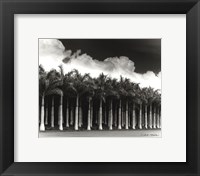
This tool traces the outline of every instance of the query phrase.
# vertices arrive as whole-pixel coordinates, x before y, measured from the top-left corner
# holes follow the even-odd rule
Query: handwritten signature
[[[158,136],[158,134],[144,134],[144,136]]]

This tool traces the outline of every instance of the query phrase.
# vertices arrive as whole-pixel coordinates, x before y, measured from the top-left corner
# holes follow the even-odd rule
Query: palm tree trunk
[[[63,96],[61,95],[60,99],[60,103],[58,113],[58,118],[59,130],[61,130],[62,132],[63,128],[63,107],[62,109],[63,105],[62,104],[63,100]]]
[[[66,113],[66,127],[69,127],[69,103],[67,98],[67,102]]]
[[[102,116],[102,124],[105,124],[105,106],[103,102],[102,104],[102,113],[103,111]]]
[[[125,127],[126,121],[126,108],[124,106],[123,110],[124,108],[123,113],[123,127]]]
[[[125,129],[128,129],[128,124],[129,126],[128,122],[129,124],[128,119],[128,101],[126,99],[126,108],[125,121]]]
[[[100,109],[96,108],[95,117],[95,123],[98,127],[99,123],[99,110]]]
[[[100,103],[99,114],[99,121],[98,119],[99,130],[100,130],[104,129],[102,127],[102,116],[103,112],[102,109],[103,111],[102,106],[102,99],[100,99]]]
[[[112,105],[112,101],[111,99],[110,105],[109,118],[108,116],[109,120],[108,124],[109,126],[109,130],[112,130],[113,116]]]
[[[42,97],[41,110],[41,114],[40,127],[40,131],[45,131],[44,118],[45,118],[44,114],[45,116],[44,111],[45,111],[44,106],[44,94]]]
[[[132,129],[135,129],[136,124],[136,120],[135,109],[135,103],[133,103],[133,107],[132,116]]]
[[[91,112],[90,110],[91,114],[91,120],[90,125],[92,128],[93,122],[93,104],[91,102]]]
[[[41,107],[39,103],[39,120],[38,118],[39,125],[40,127],[41,114]],[[40,100],[39,101],[40,103]]]
[[[79,116],[80,120],[80,127],[82,127],[83,123],[83,110],[81,105],[79,108],[79,114],[80,118]]]
[[[128,124],[130,128],[131,125],[131,112],[130,107],[129,105],[128,112]]]
[[[79,101],[79,127],[81,127],[83,123],[82,120],[83,122],[82,115],[82,111],[81,98]]]
[[[112,108],[113,106],[112,110],[113,112],[113,127],[115,124],[115,110],[114,103],[112,103]]]
[[[142,104],[140,104],[140,108],[139,117],[138,125],[139,129],[142,129]]]
[[[145,105],[145,128],[147,129],[148,128],[148,124],[147,113],[147,105]]]
[[[70,119],[70,125],[73,125],[74,123],[74,108],[75,107],[71,106]]]
[[[156,128],[156,106],[154,104],[154,108],[153,121],[153,128]]]
[[[98,120],[99,122],[99,114],[98,103],[96,103],[96,106],[95,111],[96,109],[95,116],[95,124],[98,125],[99,124]]]
[[[90,118],[91,114],[90,109],[91,109],[91,105],[89,104],[91,104],[91,100],[89,98],[89,102],[88,113],[88,119],[87,130],[91,130],[91,123],[90,125],[91,121],[91,116]]]
[[[160,106],[159,113],[159,117],[160,127],[161,129],[161,120],[162,122],[161,117],[161,108]]]
[[[122,126],[123,128],[125,124],[124,119],[124,108],[122,103]]]
[[[52,100],[51,113],[51,127],[54,128],[54,98],[52,96]]]
[[[151,130],[152,126],[152,104],[150,104],[149,117],[149,127]]]
[[[115,104],[115,108],[114,117],[114,126],[117,127],[117,104]]]
[[[45,114],[45,125],[48,125],[48,100],[46,100]]]
[[[121,100],[119,100],[119,107],[118,111],[119,109],[118,116],[118,129],[121,129],[121,119],[122,121],[121,112]]]
[[[105,124],[106,126],[108,122],[107,117],[107,113],[106,100],[105,101],[105,113],[104,111],[105,119]]]
[[[78,118],[80,117],[78,117],[79,103],[79,95],[77,95],[76,102],[75,116],[75,122],[74,129],[77,130],[78,130],[78,123],[79,119]]]
[[[159,112],[159,108],[157,108],[157,114],[156,112],[157,121],[156,119],[157,125],[156,124],[157,128],[160,128],[160,123]]]

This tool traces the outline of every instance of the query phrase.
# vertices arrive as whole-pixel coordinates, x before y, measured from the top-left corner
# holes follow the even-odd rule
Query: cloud
[[[161,72],[159,72],[157,76],[153,71],[147,71],[146,73],[142,74],[135,72],[135,63],[126,56],[114,57],[107,58],[103,61],[100,61],[93,58],[85,53],[82,55],[80,50],[72,54],[71,50],[66,50],[62,43],[56,39],[39,39],[39,63],[43,65],[44,69],[48,71],[53,68],[58,69],[58,66],[62,64],[65,72],[66,73],[74,69],[78,69],[81,74],[88,73],[93,77],[97,77],[102,72],[114,78],[119,79],[121,75],[128,78],[132,81],[140,84],[141,87],[148,87],[150,86],[156,89],[161,89]]]
[[[43,65],[43,66],[47,71],[51,70],[51,69],[56,67],[61,64],[63,64],[62,59],[68,57],[71,55],[71,51],[69,50],[65,51],[65,47],[63,45],[59,40],[55,39],[39,39],[39,64]]]

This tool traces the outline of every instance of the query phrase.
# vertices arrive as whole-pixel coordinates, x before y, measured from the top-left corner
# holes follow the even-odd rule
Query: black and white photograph
[[[38,52],[39,81],[39,110],[38,125],[39,137],[162,137],[161,94],[161,38],[141,39],[68,39],[40,38],[38,41],[39,54]]]

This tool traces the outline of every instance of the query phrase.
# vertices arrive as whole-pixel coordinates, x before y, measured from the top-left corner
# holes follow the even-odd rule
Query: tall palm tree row
[[[53,69],[47,73],[41,65],[39,67],[39,127],[40,131],[45,131],[46,129],[73,130],[104,130],[139,129],[143,129],[161,128],[161,95],[159,91],[149,87],[141,88],[138,83],[133,83],[127,78],[122,77],[118,80],[102,73],[97,78],[93,78],[88,74],[81,75],[78,70],[73,70],[64,75],[62,66],[60,66],[60,71]]]

